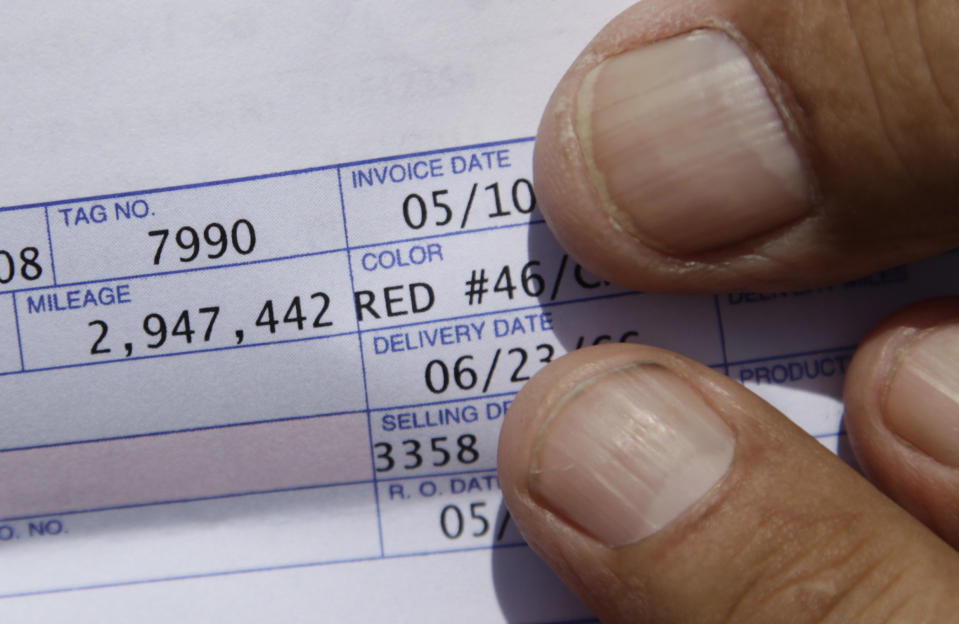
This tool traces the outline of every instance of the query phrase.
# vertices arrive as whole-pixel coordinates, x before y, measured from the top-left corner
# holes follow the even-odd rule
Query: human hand
[[[846,376],[846,431],[872,485],[740,384],[686,358],[650,347],[617,345],[575,352],[543,370],[518,396],[504,425],[500,445],[500,479],[510,511],[529,542],[605,622],[947,621],[959,618],[959,355],[959,299],[945,299],[912,306],[884,322],[861,345]],[[646,0],[623,13],[598,35],[562,80],[549,104],[537,137],[535,180],[544,213],[560,241],[587,267],[625,286],[668,292],[711,292],[809,287],[832,283],[959,246],[959,80],[952,66],[959,55],[959,5],[953,2],[846,2],[719,0]]]

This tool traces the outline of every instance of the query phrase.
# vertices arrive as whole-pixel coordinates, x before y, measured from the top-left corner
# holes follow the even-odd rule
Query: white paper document
[[[182,2],[150,7],[120,1],[81,7],[12,2],[0,9],[0,31],[4,35],[0,209],[0,618],[4,622],[206,621],[577,622],[593,618],[524,544],[503,503],[495,468],[498,430],[513,397],[533,373],[568,351],[603,342],[646,343],[678,351],[729,374],[769,400],[833,450],[845,455],[840,394],[846,367],[856,344],[875,322],[908,302],[955,291],[956,253],[817,291],[684,297],[629,292],[592,275],[556,244],[543,220],[532,183],[532,135],[550,90],[579,49],[626,2],[489,2],[483,3]]]

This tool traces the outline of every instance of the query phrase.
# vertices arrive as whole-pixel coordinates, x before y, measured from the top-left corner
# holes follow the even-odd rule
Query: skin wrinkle
[[[887,15],[888,12],[887,3],[882,0],[877,0],[878,8],[878,14],[881,19],[886,39],[890,43],[892,63],[894,65],[896,74],[903,79],[908,80],[910,72],[904,67],[901,61],[901,54],[897,54],[892,43],[896,41],[896,35],[894,31],[890,29],[890,24]],[[907,67],[913,64],[907,62]]]
[[[883,569],[886,562],[899,560],[898,552],[904,549],[900,548],[895,551],[883,554],[874,562],[854,577],[845,581],[845,588],[836,598],[821,618],[823,622],[828,621],[830,614],[836,613],[839,608],[845,605],[844,599],[858,589],[866,586],[869,578],[874,576]],[[918,566],[915,561],[901,567],[894,577],[878,588],[865,590],[873,597],[859,612],[860,617],[870,607],[876,606],[876,601],[881,597],[891,595],[894,588],[906,578],[912,570]],[[859,553],[867,549],[872,542],[883,542],[879,534],[871,534],[856,544],[845,558],[831,565],[827,570],[833,569],[837,570]],[[908,601],[909,592],[905,592]],[[861,621],[874,621],[870,619]]]
[[[879,536],[875,534],[868,534],[849,548],[844,547],[843,550],[845,554],[841,559],[831,562],[827,569],[837,568],[848,562],[868,545],[873,542],[878,540]],[[817,550],[821,552],[829,551],[834,546],[843,542],[847,532],[854,522],[850,522],[847,524],[843,524],[826,542],[819,542],[817,539]],[[807,552],[801,552],[799,556],[793,561],[797,564],[786,572],[787,577],[793,571],[797,571],[802,568],[809,555]],[[815,570],[808,575],[815,576],[822,571]],[[800,580],[804,577],[800,574],[799,578]]]
[[[752,562],[750,566],[753,570],[757,571],[753,578],[744,588],[725,615],[723,621],[728,622],[737,622],[742,620],[736,613],[745,605],[747,600],[755,595],[757,587],[766,580],[765,572],[772,567],[772,563],[781,556],[783,549],[769,549],[761,547],[769,541],[769,534],[779,534],[785,532],[783,528],[787,523],[782,522],[778,514],[771,514],[761,519],[758,524],[763,530],[755,530],[750,533],[750,539],[739,552],[745,554],[749,546],[755,543],[760,544],[760,549],[764,554],[758,559]]]
[[[739,610],[743,607],[747,599],[752,597],[758,586],[764,579],[763,575],[760,571],[765,570],[767,566],[777,555],[779,551],[773,550],[768,550],[766,554],[751,566],[755,572],[751,581],[743,587],[723,617],[723,622],[736,622],[740,620],[736,615]],[[761,545],[768,538],[765,534],[758,531],[753,531],[750,536],[750,540],[739,552],[745,552],[752,544],[757,542]]]
[[[895,624],[906,621],[906,620],[901,619],[901,614],[904,614],[912,601],[911,597],[906,596],[901,602],[892,609],[882,624]],[[908,621],[912,624],[920,624],[913,621]]]
[[[917,567],[917,563],[915,563],[905,566],[893,577],[888,582],[878,589],[876,593],[880,596],[887,595],[891,595],[893,587],[902,582],[911,571]],[[866,621],[865,617],[870,608],[875,604],[867,602],[863,606],[856,614],[857,620]],[[904,592],[905,598],[897,604],[901,605],[907,604],[910,600],[910,592]],[[898,607],[893,607],[885,620],[889,622],[891,617]]]
[[[908,13],[906,19],[896,19],[895,15],[889,17],[888,2],[880,1],[879,12],[882,21],[886,39],[890,42],[890,54],[898,78],[914,92],[923,95],[930,91],[934,104],[943,109],[955,121],[957,115],[950,105],[934,73],[930,58],[927,53],[922,31],[919,24],[919,10],[915,0],[906,4],[898,0],[893,3],[896,7],[903,6]],[[912,37],[897,36],[896,25],[902,31],[901,23],[908,20],[908,26],[912,33]],[[900,51],[900,49],[911,45],[916,46],[907,51]],[[906,44],[894,45],[904,39]],[[911,58],[918,53],[919,59]],[[905,159],[907,163],[911,159]]]
[[[833,599],[826,610],[821,617],[822,621],[827,621],[835,615],[841,617],[837,615],[841,607],[846,606],[848,597],[858,589],[866,585],[866,581],[881,571],[884,561],[876,561],[872,565],[868,566],[859,573],[855,577],[845,580],[843,590],[833,595]],[[874,591],[876,596],[882,596],[882,589]],[[856,553],[850,554],[850,558]]]
[[[881,137],[888,147],[890,152],[896,160],[900,169],[908,175],[910,179],[915,179],[903,156],[897,148],[890,131],[889,121],[887,120],[875,76],[868,61],[859,31],[856,27],[857,21],[854,17],[850,2],[856,0],[841,0],[841,5],[845,13],[848,25],[858,52],[858,58],[868,81],[869,87],[870,101],[878,118]]]
[[[651,609],[648,598],[651,594],[646,581],[636,576],[628,576],[624,578],[617,574],[610,572],[603,585],[609,589],[610,602],[615,605],[615,610],[625,617],[626,621],[649,621],[651,617]],[[617,601],[616,596],[629,595],[640,599],[631,601],[626,605],[627,611],[623,614],[621,610],[622,604]],[[622,551],[616,551],[616,555],[622,556]]]
[[[845,555],[839,561],[829,561],[827,566],[823,568],[817,567],[802,574],[803,569],[809,566],[810,558],[815,559],[831,545],[841,542],[848,532],[850,526],[856,524],[850,519],[830,530],[830,537],[824,542],[816,540],[819,545],[815,554],[801,548],[796,555],[783,563],[772,573],[773,579],[781,579],[782,587],[770,588],[767,596],[757,603],[768,608],[788,594],[808,589],[803,595],[823,595],[822,591],[810,587],[817,578],[822,575],[836,570],[880,536],[868,535],[858,542],[850,549],[845,549]],[[760,577],[760,581],[774,583],[767,578]],[[814,525],[831,524],[827,522],[815,522]],[[773,551],[773,556],[786,550]],[[784,602],[792,602],[795,598],[787,598]],[[856,585],[852,584],[850,589]]]
[[[947,96],[937,75],[927,48],[920,18],[921,13],[918,4],[918,0],[913,0],[910,4],[915,25],[917,41],[923,58],[923,65],[928,71],[930,81],[934,88],[938,97],[954,123],[959,121],[959,111],[957,111],[955,105]]]

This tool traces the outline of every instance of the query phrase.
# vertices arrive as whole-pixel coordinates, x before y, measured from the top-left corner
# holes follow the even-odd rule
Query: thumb
[[[686,358],[646,346],[618,345],[577,351],[540,372],[515,399],[501,433],[499,463],[501,482],[509,509],[527,540],[604,622],[744,622],[953,621],[959,611],[959,555],[769,405],[732,380]]]
[[[689,292],[802,288],[836,282],[928,256],[959,244],[959,212],[954,207],[959,185],[959,85],[953,65],[959,54],[959,4],[952,2],[864,1],[644,0],[613,20],[589,45],[558,86],[543,117],[536,143],[535,178],[543,212],[560,241],[584,264],[611,281],[642,290]]]

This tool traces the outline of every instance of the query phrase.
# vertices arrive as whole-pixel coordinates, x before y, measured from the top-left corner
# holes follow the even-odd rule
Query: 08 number
[[[5,250],[0,249],[0,284],[6,284],[12,281],[18,273],[24,279],[28,281],[33,281],[38,279],[42,274],[42,268],[38,261],[39,255],[39,251],[37,247],[28,246],[23,248],[19,253],[20,267],[18,272],[17,265],[14,255]]]

